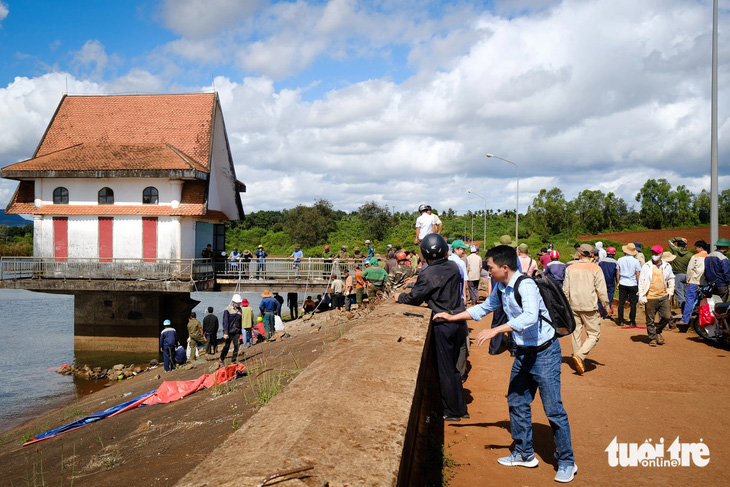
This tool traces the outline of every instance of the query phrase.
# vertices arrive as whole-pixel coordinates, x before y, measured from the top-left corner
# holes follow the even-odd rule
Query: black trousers
[[[630,305],[629,322],[631,325],[635,325],[636,321],[636,311],[638,300],[638,286],[627,286],[619,284],[618,312],[617,323],[621,324],[625,323],[624,318],[624,305],[627,297]]]
[[[457,368],[457,363],[461,346],[467,338],[468,332],[465,320],[455,322],[446,322],[432,323],[433,336],[443,410],[443,416],[461,417],[468,413],[464,397],[461,374]]]
[[[232,341],[233,345],[232,363],[237,363],[240,341],[240,333],[236,334],[229,334],[227,339],[225,339],[225,342],[221,352],[219,360],[222,362],[224,361],[226,357]]]
[[[297,293],[287,293],[287,306],[290,310],[290,315],[291,319],[297,319],[298,315],[298,297]]]

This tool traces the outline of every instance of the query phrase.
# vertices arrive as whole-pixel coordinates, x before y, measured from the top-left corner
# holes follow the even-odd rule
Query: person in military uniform
[[[347,263],[350,257],[347,251],[347,245],[342,245],[340,250],[336,256],[339,262],[339,268],[341,275],[347,267]]]
[[[388,287],[392,290],[396,290],[402,287],[407,279],[414,276],[415,274],[413,266],[406,264],[407,258],[406,253],[401,251],[396,253],[396,258],[398,263],[392,270],[389,275],[388,282]]]

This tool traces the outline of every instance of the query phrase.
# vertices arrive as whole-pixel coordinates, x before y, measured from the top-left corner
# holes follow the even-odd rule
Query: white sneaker
[[[520,453],[513,451],[509,457],[503,457],[498,459],[498,463],[507,466],[521,466],[529,468],[533,468],[537,466],[539,462],[534,454],[527,457],[524,456]]]

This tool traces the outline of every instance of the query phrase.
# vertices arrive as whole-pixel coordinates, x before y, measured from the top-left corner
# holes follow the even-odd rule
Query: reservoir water
[[[93,381],[76,379],[58,374],[54,371],[63,364],[73,364],[108,367],[118,364],[144,364],[153,359],[161,359],[156,352],[147,354],[74,352],[73,321],[73,296],[17,290],[0,289],[0,360],[0,434],[30,419],[53,409],[59,408],[90,392],[102,388],[106,380]],[[208,306],[214,306],[214,312],[221,320],[224,308],[230,303],[233,293],[195,292],[190,297],[201,302],[194,310],[201,321]],[[242,297],[248,299],[256,314],[261,300],[260,293],[241,293]],[[305,296],[300,292],[299,301],[300,307]],[[284,314],[289,313],[285,303],[283,309]]]

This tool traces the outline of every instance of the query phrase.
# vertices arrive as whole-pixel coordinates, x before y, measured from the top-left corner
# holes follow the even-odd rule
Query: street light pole
[[[718,201],[718,121],[718,49],[717,45],[718,37],[718,0],[714,0],[713,5],[713,21],[712,54],[711,113],[711,189],[710,193],[711,197],[710,238],[710,248],[714,250],[714,246],[719,237],[719,231],[718,218],[719,214]]]
[[[487,206],[487,199],[482,196],[473,192],[469,189],[467,192],[482,199],[484,202],[484,238],[482,246],[482,250],[484,250],[486,245],[486,218],[487,214],[486,210]]]
[[[515,166],[517,171],[516,188],[516,221],[515,240],[516,244],[518,240],[519,214],[519,166],[515,163],[511,161],[495,155],[489,153],[485,155],[489,158],[493,157],[504,161]]]

